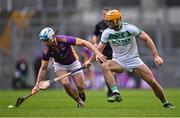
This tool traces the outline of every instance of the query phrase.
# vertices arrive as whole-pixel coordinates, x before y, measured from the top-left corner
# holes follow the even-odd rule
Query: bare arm
[[[76,45],[84,46],[88,48],[94,52],[96,56],[96,58],[102,61],[103,62],[107,61],[106,60],[105,56],[98,51],[95,47],[94,45],[93,45],[89,42],[82,39],[77,38]]]
[[[102,53],[106,45],[105,43],[100,42],[97,48],[101,53]]]
[[[140,39],[145,42],[150,49],[154,59],[154,62],[159,65],[163,63],[163,60],[159,55],[155,45],[153,41],[148,34],[142,31],[142,32],[139,36]]]
[[[107,44],[105,44],[101,42],[100,42],[97,48],[101,53],[102,53],[106,45]],[[92,55],[89,61],[91,62],[95,61],[95,55]]]
[[[91,43],[92,41],[92,45],[93,43],[96,48],[98,45],[98,37],[95,35],[93,35],[92,38]]]
[[[37,79],[36,84],[37,84],[45,78],[45,74],[48,66],[48,61],[43,61],[42,59],[41,67],[40,67]]]
[[[96,58],[95,59],[95,54],[94,54],[89,58],[90,59],[83,64],[88,67],[90,64],[90,63],[94,62]],[[100,42],[97,48],[101,53],[104,49],[106,45],[106,44]]]
[[[38,83],[41,81],[45,78],[45,74],[48,66],[48,61],[42,61],[40,69],[38,75],[36,83],[33,89],[32,88],[32,93],[33,95],[37,93],[40,89],[38,87]]]

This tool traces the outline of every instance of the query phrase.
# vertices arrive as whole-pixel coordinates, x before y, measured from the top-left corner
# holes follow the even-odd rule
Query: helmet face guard
[[[47,41],[53,39],[53,37],[55,34],[53,29],[49,27],[45,27],[47,28],[42,29],[40,33],[39,32],[39,36],[40,40],[45,41]]]
[[[120,20],[118,19],[114,20],[105,20],[106,25],[111,29],[112,29],[119,25]]]

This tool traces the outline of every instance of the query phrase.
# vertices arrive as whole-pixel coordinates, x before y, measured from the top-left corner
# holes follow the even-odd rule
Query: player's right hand
[[[83,66],[86,68],[88,68],[92,65],[91,64],[89,59],[88,61],[84,62]]]
[[[32,95],[34,95],[40,91],[40,88],[36,85],[35,85],[31,92]]]
[[[154,63],[157,65],[161,65],[165,62],[163,60],[160,56],[156,56],[155,58],[154,56]]]
[[[107,61],[107,57],[102,54],[103,53],[98,53],[96,56],[96,60],[98,60],[102,62],[103,63],[105,63]]]

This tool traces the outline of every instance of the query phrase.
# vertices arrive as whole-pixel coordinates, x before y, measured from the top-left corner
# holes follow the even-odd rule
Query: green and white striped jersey
[[[136,40],[135,38],[139,36],[142,31],[143,30],[141,30],[135,26],[134,25],[123,22],[122,21],[122,26],[120,30],[118,31],[113,30],[115,29],[110,29],[108,28],[105,30],[104,31],[101,38],[101,42],[103,43],[107,43],[109,41],[110,44],[113,50],[113,58],[118,58],[119,60],[126,61],[129,59],[131,59],[139,56],[137,47]]]

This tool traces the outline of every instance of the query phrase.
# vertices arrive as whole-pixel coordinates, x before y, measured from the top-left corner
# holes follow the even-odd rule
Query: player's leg
[[[105,83],[107,87],[107,96],[109,97],[113,96],[113,90],[112,92],[111,88],[105,80]],[[116,82],[116,74],[114,72],[113,75]]]
[[[109,102],[113,102],[117,101],[118,102],[122,101],[121,97],[119,93],[119,91],[116,84],[116,81],[112,72],[123,72],[124,70],[122,66],[120,64],[113,60],[109,60],[105,63],[101,64],[102,65],[102,69],[104,74],[105,81],[109,84],[108,85],[111,89],[113,93],[113,96],[109,97],[108,100]]]
[[[111,97],[113,95],[113,92],[112,92],[110,85],[108,85],[107,81],[105,81],[105,83],[107,87],[107,97]],[[114,76],[114,79],[116,80],[115,76]],[[103,65],[101,64],[101,68]],[[105,79],[106,80],[106,79]]]
[[[86,100],[85,90],[86,86],[83,72],[82,70],[72,76],[73,79],[78,91],[78,93],[81,99],[84,101]]]
[[[156,80],[150,69],[147,67],[148,66],[144,64],[138,67],[139,68],[134,69],[133,73],[135,73],[137,75],[149,84],[153,90],[155,94],[165,106],[163,107],[175,107],[168,102],[166,97],[162,88]]]
[[[85,101],[86,97],[84,91],[86,86],[85,83],[84,74],[82,70],[81,70],[77,72],[72,75],[72,77],[77,88],[79,97],[81,98],[81,100]],[[71,65],[68,69],[70,71],[76,70],[77,69],[81,67],[81,62],[80,64],[79,60],[77,60],[72,64]]]
[[[84,70],[84,72],[86,83],[86,88],[89,89],[93,89],[94,87],[94,80],[95,76],[94,73],[95,75],[94,68],[92,67],[87,68],[89,69]],[[87,87],[87,82],[89,82],[89,84]]]
[[[67,94],[72,98],[78,103],[81,103],[82,102],[78,94],[77,93],[76,89],[71,85],[68,78],[66,78],[68,77],[64,78],[58,81],[63,85],[63,86]],[[60,77],[61,76],[68,73],[68,71],[64,70],[59,70],[56,72],[56,76]]]
[[[108,60],[112,60],[112,52],[113,52],[111,47],[109,43],[107,43],[106,46],[103,51],[102,54],[106,56]],[[109,86],[107,82],[105,82],[105,83],[107,87],[107,96],[110,97],[114,94],[113,93],[110,86]],[[116,77],[114,73],[114,78],[116,81]]]

